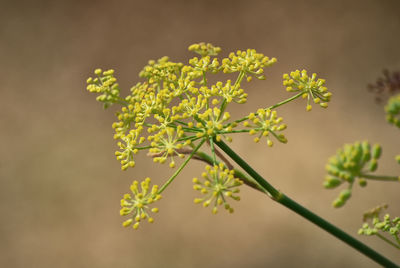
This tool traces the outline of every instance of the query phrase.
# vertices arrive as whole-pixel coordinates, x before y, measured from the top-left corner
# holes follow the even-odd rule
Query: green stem
[[[244,129],[243,130],[239,130],[225,131],[221,131],[217,133],[219,134],[223,134],[238,133],[245,133],[251,131],[248,129]]]
[[[227,154],[266,190],[267,190],[272,199],[293,211],[331,234],[378,263],[385,267],[399,267],[399,266],[358,240],[354,238],[332,224],[305,208],[276,189],[271,185],[253,169],[238,155],[227,145],[221,141],[215,141],[215,144],[223,150]]]
[[[217,121],[219,121],[225,110],[227,105],[227,102],[225,98],[224,98],[220,108],[220,113],[218,117],[217,116]]]
[[[116,103],[120,104],[126,107],[129,105],[129,101],[128,103],[125,99],[119,98],[118,99]]]
[[[246,175],[242,172],[240,170],[234,169],[233,168],[235,178],[239,178],[240,179],[248,186],[264,193],[265,193],[265,190],[259,185],[250,177]],[[212,157],[204,152],[200,151],[199,150],[196,154],[197,158],[198,156],[197,160],[200,160],[205,162],[211,165],[213,165],[213,161]],[[229,164],[227,163],[225,163],[225,167],[228,168],[229,168]],[[221,162],[217,161],[216,163],[218,164]]]
[[[400,177],[398,176],[386,176],[374,175],[364,174],[360,174],[360,177],[363,178],[372,180],[385,181],[399,181],[400,183]]]
[[[213,139],[211,138],[210,137],[209,141],[211,149],[212,154],[213,166],[216,165],[217,162],[215,152]]]
[[[203,72],[203,79],[202,83],[203,81],[203,86],[207,86],[206,72],[204,70]]]
[[[245,73],[244,71],[240,71],[240,72],[234,84],[234,87],[238,86],[238,84],[239,86],[241,82],[244,77]]]
[[[299,92],[299,93],[293,96],[292,97],[278,103],[267,108],[267,109],[271,109],[271,110],[276,108],[287,103],[296,99],[300,97],[305,92]]]
[[[240,84],[244,77],[245,73],[244,71],[240,71],[240,72],[233,86],[235,88],[240,85]],[[221,111],[217,119],[217,122],[223,114],[225,110],[228,103],[227,104],[227,99],[224,98],[222,103],[220,107],[220,111]]]
[[[382,235],[378,233],[375,235],[387,243],[393,246],[398,249],[400,249],[400,246],[398,245],[397,245]]]
[[[179,120],[175,120],[175,122],[179,123],[186,126],[189,125],[187,123]]]
[[[196,136],[187,136],[177,139],[178,142],[189,140],[192,140],[192,142],[198,139],[200,139]]]
[[[184,132],[195,133],[202,132],[203,130],[198,128],[192,127],[193,128],[182,127],[182,130],[186,131]]]
[[[233,86],[235,88],[239,86],[245,75],[245,72],[241,70]],[[226,99],[224,98],[220,108],[220,114],[217,119],[218,121],[223,114],[226,108],[227,104],[228,104]]]
[[[400,248],[400,240],[398,236],[399,235],[393,234],[392,235],[395,239],[397,243],[399,250]]]
[[[182,170],[190,160],[196,153],[201,146],[203,145],[206,140],[207,139],[203,139],[196,147],[189,156],[176,171],[160,189],[159,188],[158,194],[160,194],[163,192]]]
[[[268,109],[272,110],[273,109],[290,102],[300,97],[305,92],[299,92],[299,93],[289,98],[278,103],[267,108]],[[234,121],[235,123],[239,123],[244,121],[248,119],[248,116],[246,116],[242,118]]]
[[[152,146],[146,146],[142,147],[134,147],[134,149],[143,150],[152,148]]]
[[[217,142],[219,141],[214,140],[214,143],[219,147],[227,154],[241,167],[264,189],[266,190],[268,194],[272,199],[276,200],[280,199],[280,198],[282,194],[270,184],[265,180],[255,171],[243,160],[233,151],[231,150],[229,146],[222,141]]]

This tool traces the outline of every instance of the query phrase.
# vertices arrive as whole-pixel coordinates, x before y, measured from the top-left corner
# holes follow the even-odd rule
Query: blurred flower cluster
[[[324,187],[329,189],[331,188],[335,188],[345,182],[348,182],[348,187],[340,192],[339,196],[334,200],[333,205],[335,207],[342,207],[351,196],[351,190],[356,178],[358,178],[359,185],[363,187],[367,184],[366,178],[371,178],[367,174],[376,170],[378,165],[377,160],[379,159],[382,150],[380,145],[376,144],[371,148],[371,145],[366,141],[362,142],[357,142],[353,144],[347,144],[342,148],[338,150],[336,155],[330,158],[326,167],[328,174],[325,179],[324,183]]]
[[[386,205],[382,205],[376,207],[369,211],[365,213],[363,219],[365,223],[363,224],[362,228],[360,228],[358,232],[360,235],[373,236],[375,235],[398,249],[400,249],[400,217],[391,218],[390,214],[384,214],[382,221],[380,215],[385,208],[389,207]],[[391,239],[384,236],[385,233],[389,235]],[[365,221],[371,220],[370,224]]]
[[[400,94],[390,98],[386,106],[385,105],[386,118],[388,122],[400,128]]]
[[[377,78],[376,82],[368,84],[368,90],[375,93],[377,102],[381,102],[383,97],[385,97],[386,94],[390,96],[391,95],[395,94],[396,92],[400,92],[400,72],[398,71],[392,72],[384,68],[383,73],[383,77],[381,77]]]

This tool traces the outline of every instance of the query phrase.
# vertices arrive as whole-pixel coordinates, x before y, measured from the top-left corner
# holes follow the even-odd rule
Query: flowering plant
[[[361,187],[365,187],[368,180],[400,182],[400,176],[388,176],[372,174],[378,167],[378,160],[382,153],[382,148],[378,143],[372,146],[366,141],[362,142],[356,142],[353,144],[346,144],[343,148],[338,150],[336,155],[331,157],[326,167],[328,174],[325,179],[324,183],[324,187],[328,189],[332,189],[337,187],[343,183],[347,184],[347,188],[343,189],[334,201],[332,205],[337,208],[344,206],[352,194],[352,188],[356,178]],[[381,222],[381,215],[384,209],[387,209],[388,205],[384,204],[376,207],[363,214],[363,224],[358,233],[361,235],[372,236],[376,236],[396,248],[400,250],[400,217],[391,218],[390,214],[385,214]],[[391,73],[387,70],[383,70],[384,78],[379,78],[375,85],[369,84],[368,89],[377,93],[376,99],[377,103],[382,103],[382,94],[388,93],[391,95],[400,90],[400,72]],[[385,108],[387,122],[399,128],[400,128],[400,94],[390,97]],[[396,155],[395,159],[400,165],[400,155]],[[389,234],[388,238],[385,233]]]
[[[95,77],[87,80],[87,90],[99,94],[97,100],[103,103],[104,108],[117,104],[123,106],[117,114],[117,121],[112,126],[115,131],[114,137],[118,142],[118,149],[115,154],[121,165],[122,170],[135,167],[135,156],[142,151],[147,151],[147,155],[160,164],[167,163],[175,172],[160,185],[151,185],[151,178],[146,178],[143,182],[134,181],[130,188],[131,192],[122,197],[120,215],[129,217],[123,222],[123,226],[132,226],[136,230],[142,221],[154,222],[150,212],[155,213],[159,210],[152,205],[160,200],[163,193],[188,163],[192,159],[206,162],[205,172],[193,179],[193,188],[202,195],[193,201],[211,209],[212,213],[218,213],[220,205],[229,212],[235,211],[229,201],[239,201],[240,186],[244,184],[266,194],[274,200],[309,220],[381,264],[394,265],[392,262],[297,203],[275,188],[252,168],[225,143],[233,140],[232,136],[238,133],[247,133],[253,136],[254,142],[264,142],[269,146],[273,146],[275,142],[286,143],[287,139],[283,132],[287,126],[283,122],[283,118],[278,116],[277,108],[299,98],[307,99],[306,111],[311,111],[313,103],[323,108],[327,107],[332,95],[325,86],[325,80],[318,78],[316,74],[309,75],[305,70],[297,70],[283,75],[283,84],[288,92],[294,94],[287,99],[271,106],[263,107],[241,118],[232,119],[228,110],[229,105],[242,105],[246,102],[248,95],[244,90],[246,82],[250,82],[254,79],[265,79],[265,69],[276,63],[277,59],[268,57],[252,49],[230,53],[228,57],[221,60],[217,58],[221,48],[209,44],[201,43],[190,45],[189,50],[199,55],[189,60],[187,64],[170,61],[168,57],[163,57],[156,61],[151,60],[138,75],[145,80],[138,83],[131,88],[129,95],[124,98],[120,97],[120,89],[113,70],[95,69]],[[210,83],[209,76],[220,72],[227,74],[236,73],[236,79]],[[211,153],[202,152],[203,146],[208,146]],[[182,158],[178,167],[177,158]],[[232,164],[232,160],[236,163],[237,167]]]

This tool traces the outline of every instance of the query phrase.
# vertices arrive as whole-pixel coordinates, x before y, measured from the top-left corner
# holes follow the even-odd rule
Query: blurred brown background
[[[187,51],[188,44],[203,41],[223,47],[222,57],[237,49],[254,48],[269,56],[278,58],[278,63],[267,70],[268,80],[248,83],[249,102],[230,113],[241,116],[289,97],[281,84],[282,73],[304,68],[326,79],[333,98],[327,111],[314,106],[313,112],[305,113],[305,102],[300,100],[278,110],[288,125],[288,145],[277,144],[271,149],[263,143],[255,145],[247,135],[234,139],[233,147],[257,170],[289,196],[355,236],[360,225],[362,212],[384,202],[390,203],[389,213],[400,215],[399,185],[395,183],[370,183],[365,190],[355,185],[353,197],[344,208],[335,210],[330,205],[340,190],[324,190],[321,186],[325,174],[324,167],[328,158],[345,143],[366,139],[383,144],[383,154],[378,174],[398,175],[400,168],[392,159],[400,150],[399,130],[384,121],[383,105],[375,104],[373,94],[366,91],[366,84],[375,81],[383,69],[400,70],[400,1],[192,1],[2,1],[0,24],[1,85],[0,90],[0,267],[295,267],[376,267],[376,264],[328,234],[260,194],[243,187],[241,202],[234,204],[236,211],[232,216],[222,212],[215,216],[192,201],[197,194],[192,190],[191,179],[203,170],[203,164],[193,162],[166,191],[153,225],[143,224],[138,232],[122,228],[119,213],[119,199],[128,191],[131,181],[149,176],[159,183],[173,172],[165,166],[153,165],[151,160],[142,155],[138,159],[136,168],[123,173],[113,154],[116,148],[111,125],[114,120],[113,109],[105,111],[84,88],[86,79],[96,67],[115,69],[124,94],[139,80],[138,73],[148,60],[167,55],[176,61],[186,62],[193,55]],[[375,238],[359,238],[400,264],[400,253]]]

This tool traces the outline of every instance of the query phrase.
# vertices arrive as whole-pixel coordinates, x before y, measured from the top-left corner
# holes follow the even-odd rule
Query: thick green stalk
[[[381,265],[385,267],[400,267],[393,262],[372,249],[366,245],[325,220],[302,206],[276,189],[252,168],[224,142],[215,140],[215,144],[223,150],[233,160],[261,185],[268,192],[272,199],[295,212],[316,225],[365,255]]]

